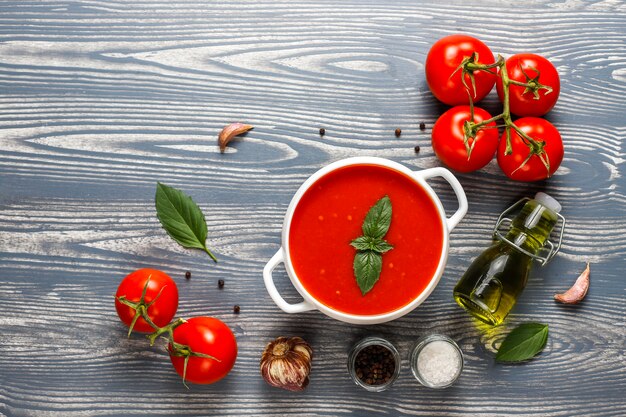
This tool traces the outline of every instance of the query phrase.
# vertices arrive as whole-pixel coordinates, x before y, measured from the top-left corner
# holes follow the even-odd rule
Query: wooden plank
[[[0,10],[0,416],[176,415],[325,416],[604,416],[626,416],[625,342],[626,338],[626,212],[625,179],[626,5],[623,1],[537,1],[525,4],[489,2],[315,1],[220,2],[143,0],[128,2],[87,0],[71,3],[48,0],[37,2],[2,2]],[[440,165],[430,146],[430,128],[445,108],[432,97],[424,81],[423,66],[429,46],[442,35],[461,31],[477,36],[498,53],[535,52],[551,58],[562,76],[562,92],[557,106],[548,116],[563,135],[567,152],[561,168],[551,180],[531,185],[505,180],[494,161],[481,172],[458,175],[468,195],[471,210],[452,235],[449,263],[439,286],[424,304],[407,316],[388,324],[361,327],[339,323],[316,312],[287,316],[272,303],[261,281],[262,267],[280,246],[280,230],[287,205],[300,184],[318,168],[344,157],[370,155],[386,157],[416,170]],[[452,288],[471,260],[490,242],[490,233],[498,213],[519,198],[544,189],[563,204],[568,223],[562,251],[550,265],[536,270],[507,324],[494,329],[477,324],[451,301]],[[127,340],[113,308],[113,294],[123,275],[145,265],[161,269],[173,275],[181,292],[179,316],[214,315],[233,327],[241,350],[233,373],[216,385],[184,388],[160,345],[150,348],[140,335]],[[155,217],[153,200],[156,180],[178,187],[192,195],[207,215],[210,245],[221,260],[213,265],[205,254],[181,249],[166,236]],[[315,356],[311,385],[302,395],[279,391],[263,383],[257,366],[264,344],[278,335],[301,335],[313,345]],[[346,373],[347,350],[361,337],[376,333],[393,340],[403,356],[401,377],[390,391],[374,395],[356,388]],[[408,354],[417,337],[436,331],[457,339],[466,356],[465,371],[455,387],[440,392],[420,387],[409,371]],[[535,360],[519,366],[495,365],[492,353],[512,326],[530,319],[550,324],[548,348]],[[574,307],[556,305],[550,297],[570,286],[588,259],[592,262],[592,285],[585,303]],[[238,119],[253,124],[255,129],[220,155],[215,136],[225,124]],[[447,209],[454,210],[455,198],[444,181],[431,181]],[[277,270],[278,289],[292,302],[299,298],[282,269]],[[495,114],[500,108],[493,92],[483,106]],[[224,290],[217,289],[218,278],[227,281]],[[232,313],[234,303],[242,306],[239,316]]]

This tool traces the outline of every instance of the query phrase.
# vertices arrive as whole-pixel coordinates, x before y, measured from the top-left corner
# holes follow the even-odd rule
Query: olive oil
[[[536,197],[525,204],[520,212],[513,220],[504,240],[494,240],[493,244],[474,260],[466,272],[454,288],[454,297],[457,303],[477,318],[491,325],[501,324],[515,304],[526,285],[533,260],[548,239],[559,218],[557,214],[561,208],[558,202],[544,193],[538,193]]]

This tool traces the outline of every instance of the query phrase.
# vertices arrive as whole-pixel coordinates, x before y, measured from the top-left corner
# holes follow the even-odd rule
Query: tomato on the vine
[[[170,276],[159,270],[145,268],[134,271],[124,278],[117,289],[115,300],[115,305],[117,313],[122,322],[131,327],[138,310],[120,301],[120,297],[127,303],[142,305],[145,309],[149,319],[158,327],[166,326],[172,319],[177,311],[178,303],[178,288]],[[138,317],[132,329],[139,332],[150,333],[156,330],[142,317]],[[142,294],[145,287],[145,294],[142,301]]]
[[[560,93],[560,81],[558,73],[554,65],[544,57],[529,53],[515,54],[507,59],[505,63],[509,79],[515,82],[530,84],[536,90],[511,83],[509,87],[509,103],[511,112],[519,116],[541,116],[549,112],[555,105]],[[504,98],[503,84],[499,76],[496,85],[498,96],[502,102]]]
[[[426,79],[428,86],[435,97],[444,103],[452,106],[469,103],[468,88],[474,102],[478,102],[488,94],[493,87],[497,77],[494,73],[478,70],[473,72],[476,90],[474,91],[470,75],[466,73],[462,79],[462,71],[459,67],[465,58],[469,58],[476,52],[475,64],[492,65],[495,61],[492,51],[482,42],[470,36],[457,34],[444,37],[433,44],[427,56],[425,65]],[[467,87],[462,83],[464,79]]]
[[[511,141],[512,153],[505,156],[506,144],[506,132],[502,136],[498,149],[497,160],[500,167],[507,177],[519,181],[536,181],[548,178],[557,170],[561,163],[564,155],[564,150],[561,136],[555,126],[543,118],[531,117],[524,117],[513,122],[520,130],[537,142],[543,143],[543,151],[549,164],[549,171],[542,161],[539,155],[534,154],[526,161],[532,151],[515,130],[511,128]]]
[[[218,319],[211,317],[193,317],[173,330],[173,341],[193,353],[189,354],[187,366],[185,370],[185,355],[176,354],[176,350],[171,343],[168,347],[171,361],[177,373],[187,381],[199,384],[210,384],[218,381],[227,375],[234,365],[237,355],[237,343],[234,335],[228,326]],[[203,355],[211,357],[198,356]]]
[[[491,122],[477,132],[475,138],[468,138],[467,143],[471,150],[469,156],[464,140],[464,123],[471,120],[470,106],[455,106],[439,117],[432,129],[432,146],[435,153],[442,162],[454,170],[461,172],[469,172],[477,170],[485,166],[493,157],[497,149],[499,137],[495,122]],[[479,123],[491,118],[490,114],[483,109],[474,106],[474,123]]]

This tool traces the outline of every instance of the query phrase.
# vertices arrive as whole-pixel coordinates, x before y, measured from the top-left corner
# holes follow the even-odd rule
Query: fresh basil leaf
[[[369,237],[365,236],[361,236],[351,241],[351,246],[352,246],[358,250],[370,250],[372,245],[372,239]]]
[[[382,255],[370,250],[356,252],[354,260],[354,271],[358,285],[363,295],[370,291],[379,278],[382,267]]]
[[[202,212],[196,203],[190,197],[179,190],[158,182],[155,197],[155,204],[158,218],[168,235],[183,247],[202,249],[217,263],[216,257],[209,250],[206,246],[207,230],[206,220]]]
[[[548,336],[548,325],[537,323],[523,323],[510,332],[502,343],[496,355],[496,361],[501,362],[517,362],[527,360],[532,358],[544,349]]]
[[[363,235],[351,241],[351,245],[358,250],[355,256],[353,266],[357,283],[363,295],[370,291],[378,280],[382,269],[382,254],[394,248],[393,246],[382,239],[388,231],[391,222],[392,208],[391,202],[388,196],[384,196],[371,207],[366,216],[362,225]]]
[[[362,250],[363,251],[367,250],[371,250],[382,254],[392,249],[394,247],[384,240],[377,238],[373,238],[366,236],[361,236],[352,241],[351,245],[358,250]]]
[[[375,251],[382,254],[394,248],[393,247],[393,246],[384,240],[380,239],[379,239],[374,242],[374,243],[371,248],[371,250]]]
[[[390,226],[392,213],[392,207],[391,202],[388,196],[384,196],[369,210],[362,226],[363,234],[373,238],[383,238],[387,232]]]

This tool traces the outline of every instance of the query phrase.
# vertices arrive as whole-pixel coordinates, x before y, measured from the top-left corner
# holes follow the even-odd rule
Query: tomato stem
[[[532,92],[535,99],[539,99],[539,90],[543,89],[548,90],[543,94],[549,94],[554,90],[550,87],[539,83],[539,70],[533,69],[538,75],[531,77],[521,68],[526,79],[526,83],[510,79],[504,58],[499,54],[495,63],[487,65],[477,63],[477,55],[472,53],[472,56],[463,60],[459,68],[462,72],[462,80],[468,92],[471,117],[471,121],[467,121],[464,126],[464,141],[469,160],[475,140],[469,145],[469,140],[474,138],[480,129],[492,128],[489,124],[498,120],[502,120],[505,133],[506,145],[504,155],[512,154],[511,129],[516,132],[529,149],[529,154],[524,161],[514,172],[522,168],[534,154],[538,156],[550,175],[550,164],[548,156],[544,150],[545,142],[533,139],[514,124],[511,116],[510,105],[510,85],[525,87],[524,93]],[[473,72],[478,71],[493,73],[493,68],[498,68],[503,88],[503,109],[502,113],[491,118],[478,123],[474,123],[474,111],[473,98],[464,79],[464,75],[469,75],[475,90]]]
[[[129,326],[128,335],[129,339],[135,326],[139,318],[143,318],[149,326],[156,330],[159,328],[150,318],[147,312],[148,308],[160,297],[166,286],[162,287],[157,295],[150,303],[146,304],[145,298],[151,277],[151,275],[149,275],[143,288],[142,293],[138,302],[133,302],[129,300],[123,295],[116,298],[120,303],[133,309],[135,313]]]
[[[210,355],[198,352],[194,352],[188,345],[184,345],[176,342],[171,337],[168,348],[169,353],[173,356],[180,357],[184,357],[183,372],[183,384],[188,390],[189,388],[186,382],[186,376],[188,364],[190,357],[198,357],[210,359],[220,362],[222,361],[217,358]]]
[[[156,327],[156,331],[146,336],[150,342],[150,346],[153,346],[157,338],[161,336],[164,332],[168,334],[168,341],[173,342],[173,330],[180,325],[187,321],[181,318],[177,318],[176,320],[165,326],[161,328]]]
[[[509,82],[510,84],[525,87],[533,87],[530,84],[521,82],[514,80],[509,80]]]
[[[503,119],[504,115],[500,114],[478,123],[473,123],[473,128],[477,130],[482,128],[486,128],[488,124],[489,124],[498,120]]]

